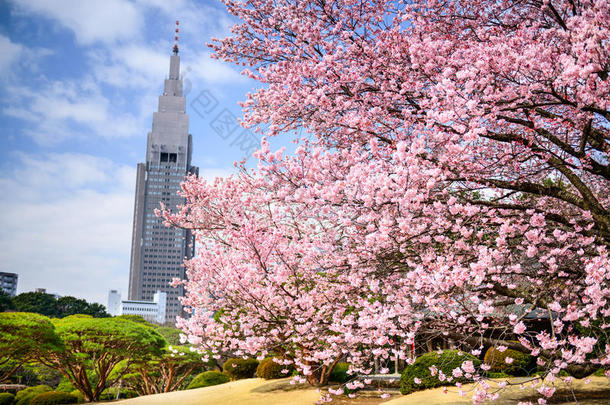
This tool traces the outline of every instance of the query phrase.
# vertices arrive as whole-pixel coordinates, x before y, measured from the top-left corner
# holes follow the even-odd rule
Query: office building
[[[152,130],[148,134],[146,152],[146,162],[138,164],[136,185],[128,297],[129,301],[151,301],[158,290],[167,294],[166,322],[175,323],[175,317],[183,314],[181,305],[178,298],[184,295],[183,287],[174,288],[169,285],[173,278],[185,279],[184,259],[193,257],[194,239],[190,231],[165,227],[162,219],[157,217],[154,211],[160,208],[160,203],[171,209],[185,202],[178,194],[180,184],[188,174],[198,175],[198,168],[191,165],[192,149],[192,137],[189,133],[189,117],[186,113],[186,101],[183,95],[183,83],[180,77],[180,60],[177,43],[170,58],[169,75],[164,84],[164,90],[158,101],[158,111],[153,113]]]

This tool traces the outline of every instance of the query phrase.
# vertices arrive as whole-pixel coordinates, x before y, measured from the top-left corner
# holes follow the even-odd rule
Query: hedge
[[[76,389],[68,379],[64,376],[63,376],[55,390],[58,391],[69,393]]]
[[[64,392],[54,391],[42,393],[37,395],[31,400],[30,405],[53,405],[74,404],[78,402],[78,399],[70,394]]]
[[[467,353],[456,350],[446,350],[440,353],[436,352],[430,352],[418,357],[412,365],[407,365],[402,373],[400,381],[400,390],[402,394],[408,394],[415,391],[430,388],[447,385],[452,385],[456,382],[464,382],[470,381],[463,376],[458,378],[453,377],[452,373],[454,369],[461,366],[464,361],[472,361],[474,367],[480,366],[481,361],[475,357]],[[434,366],[446,376],[451,377],[451,381],[440,381],[437,375],[432,377],[430,367]],[[415,383],[414,378],[421,380],[419,384]]]
[[[260,362],[257,368],[256,373],[257,377],[267,379],[276,379],[283,378],[291,376],[294,370],[293,365],[284,365],[280,364],[273,360],[275,357],[268,357]],[[285,373],[282,373],[282,370],[289,370]]]
[[[70,392],[71,395],[77,398],[77,403],[84,403],[84,395],[77,389]]]
[[[230,381],[230,377],[225,374],[218,371],[206,371],[197,375],[189,384],[186,389],[193,389],[206,387],[216,385],[222,384]]]
[[[0,405],[12,405],[14,401],[15,396],[13,394],[9,393],[0,393]]]
[[[502,352],[491,346],[487,351],[484,357],[484,362],[492,368],[488,369],[490,373],[503,373],[514,376],[524,376],[529,374],[537,368],[531,355],[511,349],[507,349]],[[506,363],[506,358],[509,357],[513,359],[511,364]]]
[[[241,379],[250,378],[254,377],[258,364],[258,361],[254,359],[230,358],[223,364],[223,372],[228,375],[231,380],[236,380]]]
[[[45,385],[37,385],[39,386],[28,387],[16,393],[15,398],[15,405],[29,405],[32,399],[39,394],[46,392],[52,391],[52,387]]]

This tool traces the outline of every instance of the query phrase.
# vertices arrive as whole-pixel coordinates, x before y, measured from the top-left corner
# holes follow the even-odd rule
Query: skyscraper
[[[194,239],[190,231],[164,227],[162,219],[156,217],[154,210],[160,208],[161,201],[169,208],[174,208],[185,201],[177,193],[185,176],[189,174],[198,175],[198,168],[191,165],[192,149],[192,137],[189,133],[189,117],[185,112],[186,102],[183,92],[183,83],[180,77],[180,59],[176,42],[170,60],[169,76],[165,81],[163,94],[159,96],[158,111],[153,113],[152,131],[148,133],[146,155],[146,162],[138,164],[136,186],[128,299],[133,300],[150,301],[158,290],[167,294],[166,322],[174,322],[177,315],[182,315],[182,309],[177,297],[184,296],[183,287],[173,288],[168,283],[174,278],[185,279],[185,271],[182,265],[185,258],[190,259],[193,255]]]

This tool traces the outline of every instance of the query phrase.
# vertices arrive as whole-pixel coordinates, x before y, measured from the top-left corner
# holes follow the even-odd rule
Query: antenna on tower
[[[175,25],[176,25],[175,32],[175,42],[173,48],[173,53],[176,55],[178,55],[179,50],[178,45],[178,36],[179,30],[178,25],[179,27],[179,22],[177,19]]]

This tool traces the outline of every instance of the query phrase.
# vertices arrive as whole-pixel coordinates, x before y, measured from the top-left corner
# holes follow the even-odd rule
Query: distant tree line
[[[62,318],[71,315],[80,314],[89,315],[95,318],[102,318],[111,316],[106,311],[106,307],[98,303],[89,303],[85,300],[71,296],[66,296],[58,298],[50,294],[39,292],[28,292],[12,297],[0,290],[0,312],[12,311],[36,313],[55,318]]]

